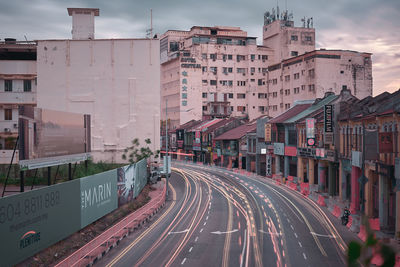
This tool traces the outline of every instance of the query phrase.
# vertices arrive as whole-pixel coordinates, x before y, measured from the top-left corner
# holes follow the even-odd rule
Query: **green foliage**
[[[124,154],[122,155],[122,159],[124,160],[128,160],[131,164],[139,161],[145,158],[147,158],[154,155],[155,158],[158,158],[159,156],[160,151],[158,150],[154,153],[149,147],[150,143],[151,145],[151,141],[148,137],[145,141],[146,146],[144,147],[140,147],[140,143],[138,139],[139,138],[136,138],[132,140],[132,146],[129,147],[124,150]]]
[[[394,250],[389,246],[384,244],[378,240],[375,236],[374,232],[370,229],[369,224],[367,218],[363,218],[363,225],[365,225],[367,237],[365,242],[361,242],[353,241],[349,243],[347,254],[347,260],[348,266],[371,266],[371,262],[374,255],[373,251],[380,254],[383,260],[383,266],[387,267],[391,267],[395,265],[395,261],[396,255]]]

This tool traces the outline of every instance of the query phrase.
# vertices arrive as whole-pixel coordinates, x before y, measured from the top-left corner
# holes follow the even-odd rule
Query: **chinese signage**
[[[295,156],[297,155],[297,151],[296,147],[286,146],[284,150],[285,150],[285,155],[288,156]]]
[[[316,120],[313,118],[307,118],[306,121],[306,133],[307,145],[310,146],[314,146],[315,144],[315,126]]]
[[[201,135],[200,131],[195,131],[195,139],[193,143],[193,150],[196,151],[201,151]]]
[[[184,68],[201,68],[201,64],[196,64],[196,59],[194,58],[190,58],[184,57],[186,58],[181,58],[181,63],[182,61],[181,67]]]
[[[265,142],[271,142],[272,140],[271,129],[271,125],[272,124],[269,123],[265,124]]]
[[[266,156],[266,176],[268,177],[272,176],[272,165],[271,167],[272,161],[271,156],[272,155],[268,154]]]
[[[285,151],[284,150],[284,143],[274,143],[274,154],[277,155],[281,155],[283,156]]]
[[[332,133],[333,131],[333,105],[325,105],[324,110],[324,129],[325,133]]]
[[[329,161],[335,161],[335,158],[336,154],[334,150],[329,150],[321,148],[297,148],[297,155],[303,157],[310,158],[321,159]]]
[[[181,149],[183,148],[184,142],[184,131],[185,130],[181,129],[176,131],[177,139],[177,147]]]

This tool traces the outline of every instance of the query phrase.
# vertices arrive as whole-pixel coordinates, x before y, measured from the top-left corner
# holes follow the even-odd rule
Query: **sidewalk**
[[[121,240],[137,229],[146,222],[153,216],[165,205],[166,186],[164,178],[162,181],[151,186],[156,189],[148,193],[151,199],[150,202],[128,215],[119,222],[104,232],[57,264],[54,266],[90,266],[103,257],[106,253],[119,244]]]

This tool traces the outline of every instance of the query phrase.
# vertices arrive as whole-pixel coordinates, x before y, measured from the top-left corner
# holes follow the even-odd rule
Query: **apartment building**
[[[0,164],[9,164],[12,156],[13,151],[18,134],[18,106],[23,105],[36,105],[36,79],[37,75],[36,66],[36,43],[23,41],[23,43],[12,38],[7,38],[2,42],[0,42]],[[18,154],[16,154],[14,160],[18,161]]]
[[[339,94],[343,88],[350,90],[351,94],[360,99],[367,97],[372,95],[372,67],[371,54],[344,50],[329,50],[321,49],[305,53],[305,54],[284,60],[280,63],[268,67],[268,115],[274,117],[289,109],[295,101],[322,98],[326,93],[331,92],[335,94]]]
[[[267,94],[267,66],[272,62],[273,50],[264,46],[256,45],[256,37],[249,37],[246,32],[237,27],[218,26],[212,27],[193,26],[189,31],[168,31],[161,36],[160,41],[161,65],[161,106],[162,118],[165,118],[165,106],[168,101],[167,112],[171,130],[193,119],[202,119],[223,118],[231,116],[255,118],[267,112],[266,100]]]
[[[169,30],[160,37],[161,67],[161,99],[163,118],[165,118],[165,105],[168,100],[168,116],[172,129],[192,119],[202,119],[221,118],[231,116],[247,116],[251,120],[263,115],[274,117],[291,108],[296,101],[309,100],[322,97],[328,92],[339,94],[342,89],[349,89],[353,95],[360,99],[372,95],[372,69],[371,54],[354,51],[315,49],[315,31],[312,18],[303,18],[301,27],[294,26],[293,15],[285,11],[280,13],[278,8],[264,14],[263,37],[263,46],[257,46],[255,37],[248,37],[246,32],[236,27],[205,27],[195,26],[189,31],[181,31]]]

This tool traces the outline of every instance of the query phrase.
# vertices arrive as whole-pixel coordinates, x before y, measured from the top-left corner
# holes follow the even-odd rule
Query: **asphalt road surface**
[[[270,179],[244,176],[223,169],[190,164],[175,163],[170,182],[169,195],[166,205],[163,210],[141,229],[123,240],[119,245],[103,257],[96,265],[103,266],[249,266],[345,266],[346,235],[347,229],[340,225],[314,202],[298,193],[276,184]]]

